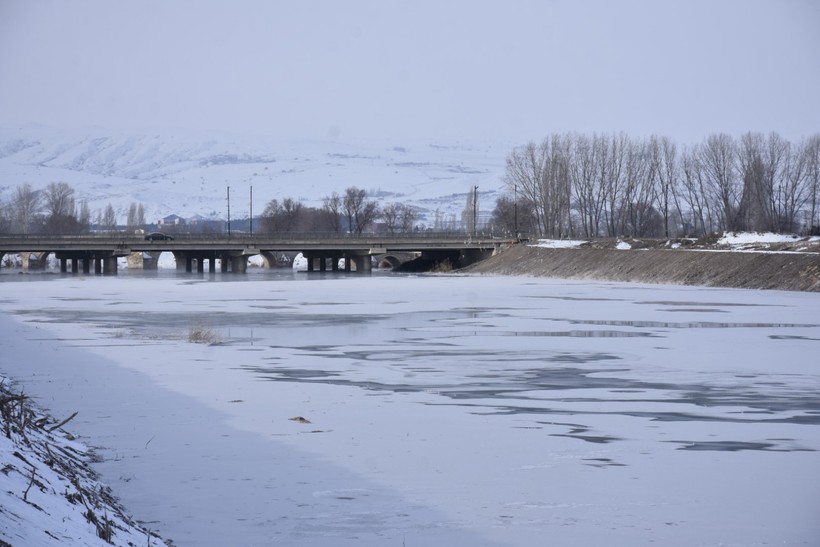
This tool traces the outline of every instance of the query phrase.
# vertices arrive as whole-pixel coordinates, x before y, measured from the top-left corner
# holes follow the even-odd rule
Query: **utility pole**
[[[517,201],[517,184],[514,184],[514,226],[515,238],[518,238],[518,224]]]
[[[473,205],[473,236],[476,237],[477,235],[477,205],[478,189],[478,185],[474,186]]]
[[[230,203],[230,186],[227,186],[227,222],[228,236],[230,239],[231,233],[231,226]]]

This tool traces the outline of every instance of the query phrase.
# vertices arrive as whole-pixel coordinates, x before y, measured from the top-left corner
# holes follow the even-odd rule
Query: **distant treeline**
[[[66,182],[51,182],[43,189],[35,189],[28,183],[17,186],[8,202],[0,204],[0,233],[63,235],[74,235],[92,232],[117,232],[159,228],[168,232],[201,232],[205,233],[230,231],[231,221],[198,219],[187,222],[181,218],[175,218],[174,223],[146,224],[144,205],[134,202],[130,204],[125,225],[121,224],[113,206],[109,203],[104,209],[92,214],[86,201],[76,202],[74,189]],[[415,208],[396,202],[381,204],[370,198],[365,190],[350,186],[341,195],[335,192],[324,198],[322,208],[310,207],[293,198],[273,199],[267,203],[262,214],[256,217],[255,231],[251,219],[234,219],[234,228],[253,230],[257,233],[277,234],[303,232],[334,232],[359,234],[376,230],[392,233],[404,233],[417,229],[418,212]]]
[[[551,238],[572,237],[620,236],[647,237],[697,236],[717,231],[816,232],[820,224],[818,207],[820,183],[820,133],[793,143],[776,133],[766,135],[751,132],[736,138],[726,134],[711,134],[702,143],[689,147],[680,147],[667,137],[634,138],[624,134],[552,134],[542,141],[517,148],[508,155],[504,180],[510,196],[499,199],[494,214],[494,224],[508,232],[516,230]]]
[[[380,203],[355,185],[324,198],[321,207],[310,207],[293,198],[271,199],[252,226],[255,233],[335,232],[346,233],[382,232],[401,233],[425,229],[501,235],[524,234],[534,237],[689,237],[721,231],[761,231],[820,234],[820,133],[793,143],[777,134],[746,133],[738,139],[726,134],[714,134],[692,147],[679,147],[668,137],[633,138],[624,134],[555,134],[546,137],[540,144],[530,143],[509,152],[503,180],[508,193],[497,200],[491,215],[481,214],[477,185],[466,190],[466,203],[459,220],[454,213],[446,220],[437,209],[432,226],[417,225],[425,211],[400,202]],[[53,182],[40,191],[25,183],[17,187],[8,203],[0,203],[0,233],[41,234],[82,234],[93,230],[106,232],[147,228],[142,204],[130,204],[125,226],[121,226],[111,203],[93,216],[86,201],[75,202],[74,188],[64,182]],[[230,231],[230,219],[161,227],[171,231]]]

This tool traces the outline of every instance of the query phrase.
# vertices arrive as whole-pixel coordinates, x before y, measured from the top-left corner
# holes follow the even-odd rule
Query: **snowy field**
[[[125,222],[129,206],[136,202],[143,204],[148,224],[173,213],[188,219],[197,215],[210,219],[227,219],[227,188],[231,187],[231,211],[233,220],[247,219],[252,209],[257,217],[271,200],[295,199],[308,206],[322,208],[323,200],[334,192],[343,194],[348,187],[357,186],[382,205],[396,201],[417,208],[420,224],[433,227],[437,212],[442,222],[460,221],[470,189],[479,185],[479,210],[489,213],[500,195],[506,155],[512,147],[511,143],[366,142],[356,143],[279,141],[257,136],[188,132],[121,132],[99,129],[84,131],[62,131],[38,126],[10,127],[0,124],[0,201],[10,201],[17,185],[26,181],[36,189],[44,189],[50,182],[64,181],[76,189],[76,201],[87,200],[93,217],[111,203],[121,223]]]
[[[135,518],[181,547],[218,545],[361,546],[530,546],[534,545],[687,546],[818,545],[820,496],[820,294],[570,282],[526,278],[303,274],[255,271],[245,276],[158,274],[151,279],[130,272],[114,277],[0,274],[0,370],[57,417],[80,411],[67,427],[104,458],[96,467]],[[212,344],[189,342],[192,333],[209,334]]]

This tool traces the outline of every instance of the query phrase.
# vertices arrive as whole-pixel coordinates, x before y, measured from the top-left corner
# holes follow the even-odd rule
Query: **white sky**
[[[813,0],[590,0],[586,1],[488,0],[336,0],[121,0],[0,0],[0,124],[38,123],[58,127],[101,126],[111,128],[181,128],[240,131],[285,138],[348,139],[399,138],[528,141],[556,131],[607,132],[624,131],[631,135],[666,134],[681,142],[695,142],[712,132],[778,131],[793,139],[820,131],[820,2]]]

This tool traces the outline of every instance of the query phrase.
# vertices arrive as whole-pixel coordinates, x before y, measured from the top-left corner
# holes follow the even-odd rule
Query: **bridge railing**
[[[170,239],[179,240],[214,241],[297,241],[354,241],[411,240],[415,241],[422,240],[506,240],[511,238],[484,232],[473,234],[460,231],[434,231],[423,230],[414,232],[391,233],[387,232],[357,234],[336,232],[300,232],[250,233],[246,232],[218,233],[184,232],[174,231],[162,232]],[[86,242],[120,240],[124,242],[146,240],[146,235],[121,232],[100,233],[69,235],[21,234],[0,234],[0,241],[46,241]]]

